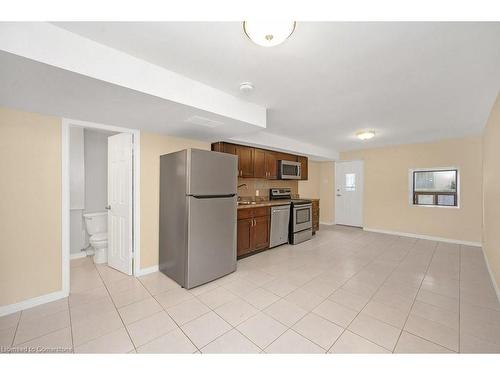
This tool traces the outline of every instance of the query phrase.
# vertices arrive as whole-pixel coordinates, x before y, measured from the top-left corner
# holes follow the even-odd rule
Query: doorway
[[[359,227],[363,227],[363,200],[364,178],[364,165],[363,161],[341,161],[335,163],[335,224]]]
[[[139,195],[140,157],[139,148],[140,134],[138,130],[105,125],[75,120],[63,119],[62,130],[62,215],[63,219],[62,232],[62,272],[64,293],[69,294],[70,286],[70,259],[78,257],[90,256],[95,263],[107,263],[108,266],[128,275],[138,275],[140,270],[139,257],[140,228],[139,223]]]

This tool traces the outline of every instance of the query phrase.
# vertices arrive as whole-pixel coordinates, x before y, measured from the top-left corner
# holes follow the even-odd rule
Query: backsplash
[[[286,187],[291,189],[292,195],[298,195],[298,180],[271,180],[255,178],[238,178],[238,185],[247,184],[245,186],[238,188],[238,196],[242,198],[247,198],[258,201],[263,200],[269,200],[269,190],[272,188],[282,188]],[[256,195],[258,190],[258,196]]]

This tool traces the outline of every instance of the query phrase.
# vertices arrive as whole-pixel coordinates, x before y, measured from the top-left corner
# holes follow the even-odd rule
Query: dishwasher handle
[[[270,210],[273,212],[279,212],[286,211],[290,211],[290,207],[289,206],[287,207],[274,207]]]

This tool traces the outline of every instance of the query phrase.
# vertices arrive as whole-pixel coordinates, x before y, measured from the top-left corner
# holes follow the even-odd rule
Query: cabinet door
[[[301,180],[308,180],[308,157],[298,156],[297,161],[301,163]]]
[[[266,151],[265,154],[265,162],[266,178],[271,179],[277,179],[278,175],[278,169],[277,162],[278,164],[277,154],[271,151]]]
[[[252,175],[256,178],[266,178],[266,173],[265,156],[266,152],[264,150],[258,149],[254,149],[254,175]]]
[[[254,177],[254,166],[253,162],[254,156],[254,149],[250,147],[244,147],[236,146],[236,154],[238,155],[239,163],[239,177]]]
[[[319,209],[320,211],[319,204],[319,200],[313,200],[312,203],[312,225],[313,233],[314,233],[319,230]]]
[[[252,228],[252,250],[256,250],[265,248],[269,246],[269,216],[260,216],[262,217],[257,217],[252,220],[254,220],[254,224]]]
[[[223,152],[235,155],[237,155],[237,148],[236,146],[232,144],[224,143],[223,146]]]
[[[296,162],[297,160],[297,156],[295,155],[284,153],[277,153],[277,160],[283,160]]]
[[[251,234],[253,219],[242,219],[237,221],[237,256],[243,255],[251,251],[252,247],[251,242]]]

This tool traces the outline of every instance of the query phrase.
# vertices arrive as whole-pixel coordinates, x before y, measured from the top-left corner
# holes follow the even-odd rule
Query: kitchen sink
[[[254,205],[257,203],[254,201],[240,201],[239,200],[238,205]]]

